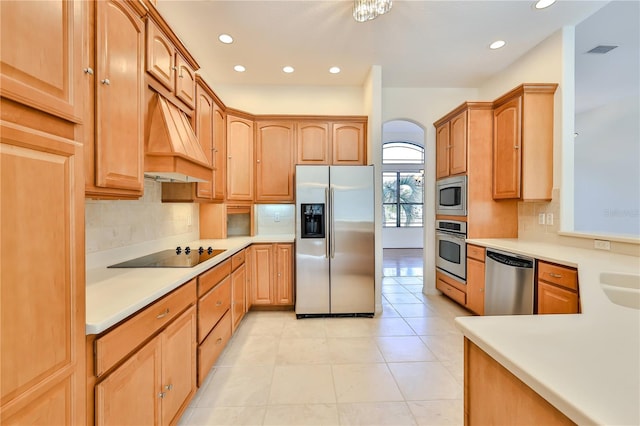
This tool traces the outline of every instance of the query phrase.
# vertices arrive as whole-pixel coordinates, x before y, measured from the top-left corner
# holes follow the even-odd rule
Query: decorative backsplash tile
[[[93,253],[116,248],[129,246],[155,240],[161,240],[183,235],[186,242],[198,238],[199,211],[197,203],[161,203],[161,183],[145,178],[144,196],[138,200],[85,200],[85,211],[86,253]]]
[[[258,204],[255,211],[257,228],[256,231],[257,234],[295,234],[295,205],[291,204]]]

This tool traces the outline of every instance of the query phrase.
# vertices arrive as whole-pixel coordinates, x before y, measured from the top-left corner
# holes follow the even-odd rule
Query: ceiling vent
[[[599,45],[586,52],[586,53],[593,54],[605,54],[618,47],[619,46],[605,45]]]

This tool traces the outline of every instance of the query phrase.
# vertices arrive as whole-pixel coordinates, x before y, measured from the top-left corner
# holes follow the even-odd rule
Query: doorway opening
[[[383,276],[386,280],[395,277],[402,277],[422,280],[423,272],[424,227],[423,220],[424,197],[425,135],[424,128],[408,120],[392,120],[383,124],[382,140],[382,189],[383,229],[382,234],[383,256]]]

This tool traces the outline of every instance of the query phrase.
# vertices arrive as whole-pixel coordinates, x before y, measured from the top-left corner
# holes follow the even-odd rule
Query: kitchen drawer
[[[231,261],[231,265],[232,265],[231,269],[234,270],[236,269],[245,262],[245,251],[243,248],[243,250],[239,252],[232,256]]]
[[[128,319],[118,325],[110,331],[95,340],[95,375],[99,377],[171,321],[196,301],[196,279],[193,279]]]
[[[227,312],[212,331],[198,348],[198,386],[201,386],[207,375],[231,337],[232,332],[231,323],[231,313]]]
[[[230,307],[231,301],[231,279],[227,275],[219,284],[203,297],[199,299],[198,306],[198,342],[201,343],[220,319]]]
[[[540,261],[538,263],[538,270],[537,275],[538,279],[570,289],[577,291],[578,287],[577,270],[575,269],[552,264]]]
[[[467,256],[468,258],[472,258],[482,262],[485,262],[485,248],[469,244],[467,246]]]
[[[451,278],[443,274],[436,272],[436,288],[455,301],[462,305],[466,305],[466,293],[460,289],[456,288],[456,284],[453,283]],[[465,285],[463,284],[457,284],[460,285]]]
[[[198,280],[198,298],[204,295],[226,277],[230,274],[231,270],[231,261],[232,260],[228,259],[223,262],[203,273],[199,275]]]

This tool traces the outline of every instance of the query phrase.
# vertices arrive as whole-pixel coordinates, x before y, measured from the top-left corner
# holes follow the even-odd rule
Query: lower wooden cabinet
[[[152,424],[168,425],[176,423],[196,389],[196,306],[192,306],[172,323],[114,370],[95,386],[95,425],[129,425]]]
[[[254,244],[252,248],[251,281],[251,307],[268,306],[294,306],[293,281],[293,244],[286,244]]]
[[[467,245],[467,262],[466,260],[467,274],[466,303],[466,307],[473,312],[479,315],[484,315],[485,280],[485,248],[471,245]]]
[[[454,279],[436,270],[436,288],[442,292],[443,294],[452,299],[458,303],[462,305],[466,305],[466,288],[465,284]]]
[[[542,261],[538,261],[537,276],[537,314],[547,314],[580,313],[578,286],[577,269],[573,268],[557,265]]]
[[[232,257],[232,266],[233,270],[231,274],[232,301],[231,304],[231,316],[232,332],[234,332],[243,318],[246,311],[246,296],[247,278],[245,256],[246,249]]]
[[[481,425],[510,425],[519,424],[552,426],[559,425],[576,425],[572,421],[471,341],[464,338],[464,424],[468,426]]]

